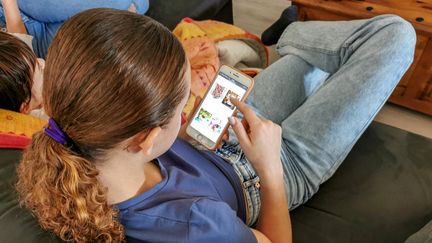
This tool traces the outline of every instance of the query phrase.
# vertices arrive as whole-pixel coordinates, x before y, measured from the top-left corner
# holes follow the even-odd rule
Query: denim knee
[[[407,57],[413,58],[416,42],[416,32],[412,24],[404,19],[396,15],[388,15],[388,20],[391,23],[386,27],[392,37],[391,39],[394,43],[387,43],[397,49],[399,54],[403,54],[403,53],[407,55]]]

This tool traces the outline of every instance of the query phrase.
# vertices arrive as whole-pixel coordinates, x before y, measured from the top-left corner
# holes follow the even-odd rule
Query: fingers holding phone
[[[202,100],[203,99],[199,96],[197,96],[194,102],[194,105],[192,111],[187,118],[183,112],[181,119],[182,119],[181,123],[181,127],[179,132],[178,137],[189,142],[191,142],[191,138],[192,139],[186,132],[186,129],[188,125],[187,122],[193,117],[193,113],[195,112]]]
[[[235,111],[235,105],[231,103],[231,98],[235,97],[242,100],[246,99],[253,86],[253,79],[237,70],[227,66],[222,66],[216,75],[215,79],[209,88],[204,98],[190,120],[186,129],[186,133],[191,137],[202,144],[209,149],[213,150],[220,146],[221,142],[226,135],[228,124],[228,117],[232,116]]]
[[[232,127],[247,158],[252,163],[259,174],[270,173],[274,176],[274,173],[281,175],[283,170],[280,160],[281,138],[282,131],[280,126],[269,120],[264,119],[257,116],[254,111],[243,102],[233,98],[231,101],[244,116],[245,124],[235,117],[230,117],[229,122]]]

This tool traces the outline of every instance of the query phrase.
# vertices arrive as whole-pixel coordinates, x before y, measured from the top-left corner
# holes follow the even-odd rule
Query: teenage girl
[[[231,99],[245,118],[243,122],[233,116],[229,120],[241,148],[224,145],[217,155],[210,151],[200,151],[178,136],[181,125],[181,112],[187,100],[190,89],[190,68],[180,43],[167,29],[147,17],[120,10],[96,9],[76,15],[62,26],[49,49],[44,76],[43,99],[45,109],[50,118],[48,127],[35,135],[18,168],[18,189],[22,203],[32,211],[44,229],[52,231],[64,240],[116,242],[126,239],[157,242],[292,242],[289,210],[303,203],[317,191],[320,184],[332,175],[388,97],[412,61],[416,35],[411,25],[398,17],[388,15],[366,20],[347,22],[311,22],[290,24],[279,41],[278,50],[283,57],[259,75],[250,101],[253,106]],[[261,112],[259,117],[252,109]]]

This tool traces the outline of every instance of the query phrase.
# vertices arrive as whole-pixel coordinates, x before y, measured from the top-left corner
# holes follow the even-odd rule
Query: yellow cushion
[[[41,130],[47,123],[47,121],[39,118],[28,115],[15,112],[2,109],[0,109],[0,133],[12,134],[24,136],[31,138],[34,133]]]

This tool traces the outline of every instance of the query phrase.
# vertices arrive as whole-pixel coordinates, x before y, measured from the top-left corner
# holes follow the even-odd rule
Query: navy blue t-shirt
[[[245,222],[245,212],[244,197],[238,176],[229,164],[211,152],[197,150],[188,143],[177,139],[170,150],[161,156],[157,160],[163,176],[163,180],[150,190],[133,198],[116,205],[120,211],[120,220],[125,228],[126,235],[134,239],[147,242],[256,242],[254,235]]]

